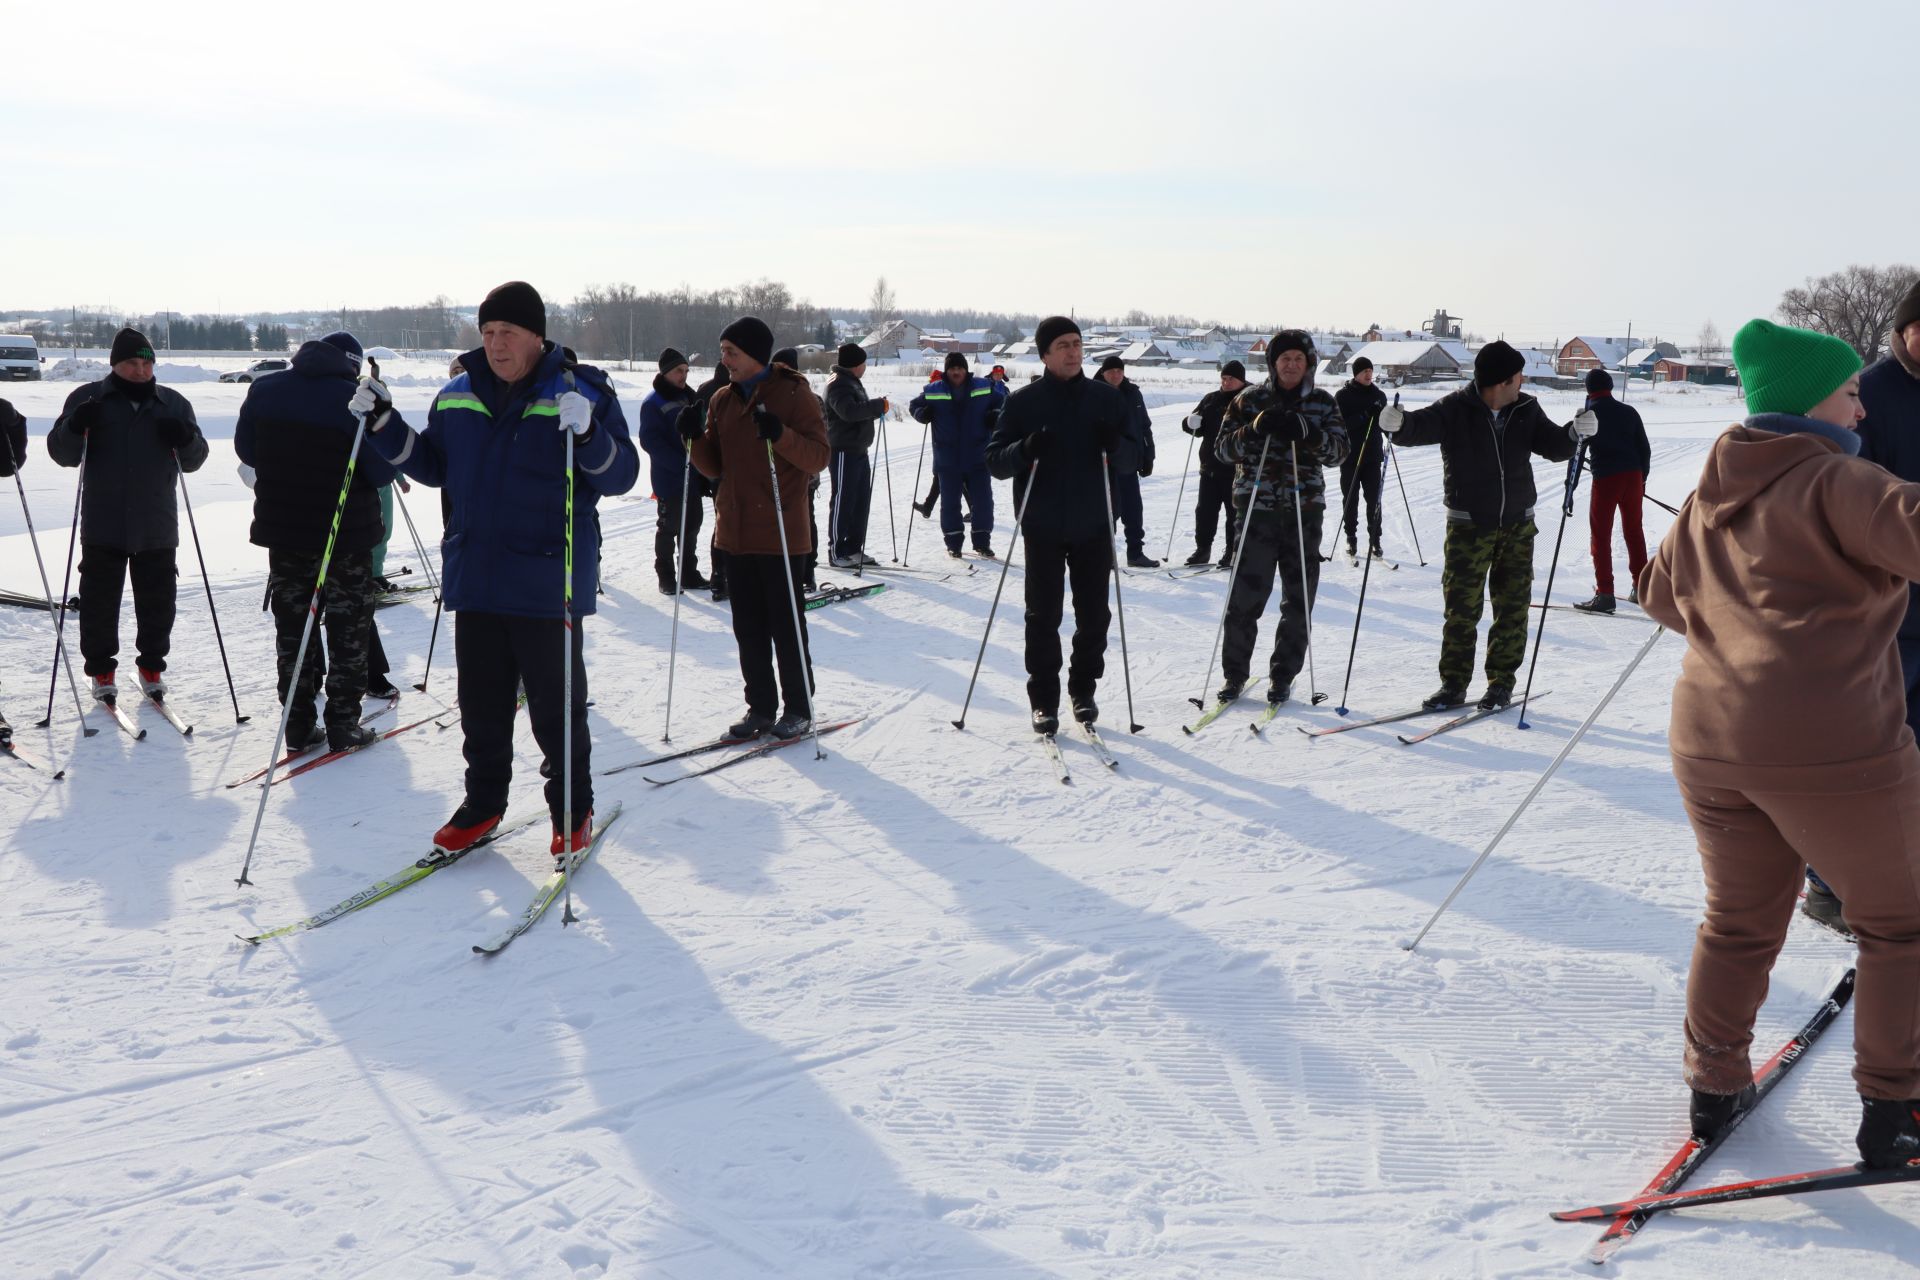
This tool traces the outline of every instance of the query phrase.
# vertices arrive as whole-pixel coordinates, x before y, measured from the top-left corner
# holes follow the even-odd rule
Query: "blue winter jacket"
[[[642,401],[639,417],[639,444],[649,457],[651,486],[655,496],[662,501],[675,501],[681,497],[687,475],[688,451],[678,432],[677,425],[679,416],[697,397],[692,388],[677,388],[657,374],[653,391]]]
[[[373,438],[380,452],[412,479],[448,490],[452,511],[443,546],[444,601],[447,609],[555,619],[563,615],[563,559],[566,550],[565,441],[558,422],[558,397],[572,388],[593,402],[593,431],[575,447],[572,607],[578,617],[595,612],[599,548],[594,514],[599,497],[627,493],[637,481],[639,460],[615,392],[603,371],[584,365],[569,367],[564,353],[551,342],[533,374],[511,387],[499,382],[479,349],[461,357],[465,371],[438,392],[423,432],[415,432],[398,414]]]
[[[1860,456],[1880,464],[1902,481],[1920,481],[1920,369],[1909,369],[1895,354],[1888,354],[1861,375],[1860,394],[1866,417],[1859,427]],[[1920,584],[1910,584],[1909,608],[1898,635],[1908,648],[1920,643]],[[1909,682],[1917,673],[1908,671]]]
[[[985,449],[1007,395],[1005,385],[970,374],[965,384],[956,389],[946,379],[930,384],[910,403],[909,412],[914,419],[931,426],[935,471],[965,470],[985,464]]]

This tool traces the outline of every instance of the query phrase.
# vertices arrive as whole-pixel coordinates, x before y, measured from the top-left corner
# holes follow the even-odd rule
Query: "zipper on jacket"
[[[1506,472],[1504,464],[1503,443],[1502,433],[1496,428],[1494,416],[1490,413],[1489,420],[1489,430],[1493,437],[1497,467],[1499,472],[1501,493],[1497,527],[1503,527],[1506,507]]]

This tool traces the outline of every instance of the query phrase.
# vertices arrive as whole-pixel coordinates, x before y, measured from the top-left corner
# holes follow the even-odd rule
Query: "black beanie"
[[[1893,332],[1899,334],[1909,325],[1920,320],[1920,281],[1916,281],[1915,285],[1908,291],[1894,311]]]
[[[784,365],[797,371],[800,362],[797,347],[787,347],[774,352],[771,358],[771,363]]]
[[[956,351],[947,354],[944,361],[943,368],[950,371],[957,367],[963,371],[968,370],[969,366],[964,354]]]
[[[112,344],[109,363],[116,364],[126,359],[135,358],[154,360],[154,354],[150,342],[142,333],[130,327],[124,327],[117,333]]]
[[[1525,370],[1526,361],[1520,352],[1504,341],[1496,340],[1482,348],[1474,358],[1474,379],[1476,386],[1483,388],[1501,385]]]
[[[728,325],[720,334],[721,341],[729,342],[759,364],[764,366],[772,362],[772,356],[774,339],[770,329],[764,322],[753,316],[744,316]]]
[[[1237,359],[1229,361],[1220,368],[1221,375],[1232,377],[1243,382],[1247,380],[1245,367],[1243,363]]]
[[[493,321],[510,323],[527,330],[542,338],[546,338],[546,310],[542,298],[534,287],[524,281],[512,281],[497,287],[489,293],[479,308],[477,323],[480,328]]]
[[[1297,329],[1286,329],[1275,334],[1268,344],[1265,355],[1267,365],[1272,368],[1280,355],[1288,351],[1299,351],[1305,356],[1310,367],[1315,363],[1316,355],[1311,336],[1306,331]]]
[[[1110,354],[1102,360],[1098,370],[1099,375],[1112,370],[1125,371],[1125,362],[1118,354]]]
[[[658,372],[665,373],[689,364],[688,358],[674,348],[668,347],[661,351],[657,362]]]
[[[1585,389],[1590,394],[1605,392],[1610,393],[1614,388],[1614,382],[1610,374],[1604,368],[1596,368],[1587,372],[1585,376]]]
[[[1052,316],[1041,321],[1036,331],[1035,341],[1038,353],[1044,357],[1055,340],[1068,333],[1078,335],[1082,332],[1075,321],[1065,316]]]
[[[1361,355],[1353,361],[1350,367],[1351,374],[1356,375],[1364,371],[1372,370],[1374,365],[1370,358]]]
[[[848,369],[856,368],[867,363],[868,357],[863,347],[855,343],[847,343],[840,346],[837,355],[837,361],[840,367]]]

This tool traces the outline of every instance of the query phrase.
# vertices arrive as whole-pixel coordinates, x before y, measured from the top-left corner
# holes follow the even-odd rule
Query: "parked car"
[[[287,370],[290,366],[289,360],[284,358],[271,358],[257,361],[242,370],[223,373],[218,380],[223,383],[250,383],[256,378],[267,374]]]
[[[42,376],[41,365],[44,359],[38,351],[36,340],[32,335],[0,334],[0,379],[11,380],[40,380]]]

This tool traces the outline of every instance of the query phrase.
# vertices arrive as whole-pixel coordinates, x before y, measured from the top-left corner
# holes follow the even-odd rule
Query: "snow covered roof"
[[[1526,362],[1523,372],[1524,376],[1529,379],[1558,377],[1555,353],[1535,348],[1519,348],[1519,352]]]
[[[1629,353],[1630,345],[1627,339],[1579,335],[1575,340],[1585,343],[1604,366],[1613,367],[1621,363]]]
[[[1448,345],[1430,340],[1382,340],[1365,344],[1351,354],[1350,363],[1364,357],[1378,367],[1407,367],[1420,364],[1424,367],[1443,367],[1448,364],[1459,367],[1461,362],[1444,349]]]
[[[1625,363],[1632,366],[1638,366],[1651,363],[1663,357],[1658,348],[1650,347],[1641,347],[1634,350],[1625,357]]]

